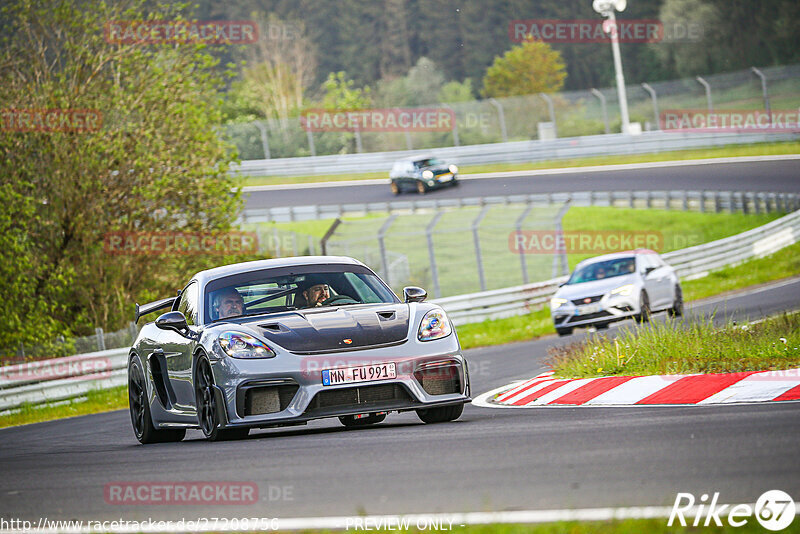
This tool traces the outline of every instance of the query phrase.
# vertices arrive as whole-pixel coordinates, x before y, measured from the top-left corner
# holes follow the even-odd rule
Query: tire
[[[651,312],[649,304],[649,299],[646,292],[642,291],[640,295],[640,313],[634,316],[635,320],[639,323],[644,323],[649,322],[651,316]]]
[[[428,424],[445,422],[454,420],[460,417],[463,411],[464,405],[459,403],[458,405],[448,406],[437,408],[424,409],[416,410],[418,416],[424,423]]]
[[[427,190],[427,186],[422,182],[421,181],[417,181],[416,185],[416,189],[418,193],[418,194],[422,195],[426,194]]]
[[[607,330],[609,327],[609,323],[598,323],[594,325],[594,326],[596,330]]]
[[[451,186],[453,187],[457,187],[459,185],[459,181],[458,180],[454,178],[452,182],[451,181]]]
[[[684,312],[684,305],[682,295],[682,290],[679,284],[675,289],[675,299],[673,303],[673,307],[669,309],[669,314],[673,317],[682,317]]]
[[[134,356],[129,363],[128,374],[129,409],[131,421],[135,436],[140,443],[145,444],[164,442],[179,442],[184,438],[186,430],[180,429],[159,430],[153,426],[146,386],[145,377],[141,361],[138,356]]]
[[[356,419],[353,415],[339,417],[341,424],[349,428],[363,427],[379,423],[386,419],[386,413],[381,414],[370,414],[369,416]]]
[[[400,194],[400,189],[397,183],[396,182],[392,181],[390,185],[390,187],[392,194],[396,196]]]
[[[556,328],[557,334],[561,337],[567,336],[572,334],[573,330],[573,328]]]
[[[249,434],[249,428],[240,428],[224,429],[220,427],[222,419],[221,412],[225,408],[218,405],[214,390],[213,374],[208,359],[204,357],[199,357],[195,373],[195,389],[198,424],[201,430],[208,441],[217,441],[237,439],[242,439]]]

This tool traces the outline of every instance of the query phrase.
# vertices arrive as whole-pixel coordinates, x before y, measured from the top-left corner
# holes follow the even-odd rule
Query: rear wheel
[[[559,336],[567,336],[572,334],[573,330],[572,328],[556,328],[556,330]]]
[[[670,315],[674,317],[679,317],[683,316],[684,309],[684,305],[682,295],[682,288],[678,285],[675,289],[675,298],[673,303],[673,307],[669,311]]]
[[[386,416],[386,413],[374,413],[364,417],[357,418],[353,415],[339,417],[340,422],[346,427],[350,428],[367,426],[379,423],[385,420]]]
[[[424,422],[430,424],[451,421],[460,417],[463,411],[463,404],[457,404],[459,405],[448,406],[437,408],[433,408],[416,410],[419,418]]]
[[[185,435],[185,430],[179,429],[159,430],[153,425],[142,364],[138,357],[134,357],[129,364],[128,375],[129,408],[133,429],[138,441],[143,444],[163,442],[174,442],[181,441]]]
[[[195,380],[196,403],[199,427],[208,441],[218,441],[232,439],[241,439],[247,436],[250,428],[221,429],[220,425],[222,419],[221,414],[225,407],[218,404],[215,392],[213,375],[209,361],[204,357],[198,358]]]
[[[421,181],[417,181],[416,185],[416,189],[419,194],[423,195],[427,192],[427,188],[425,184]]]
[[[400,189],[397,183],[393,181],[392,181],[390,185],[390,188],[393,195],[399,195],[400,193]]]
[[[640,313],[634,316],[635,320],[640,323],[644,323],[650,321],[651,312],[649,304],[649,299],[647,293],[644,291],[642,291],[640,297]]]

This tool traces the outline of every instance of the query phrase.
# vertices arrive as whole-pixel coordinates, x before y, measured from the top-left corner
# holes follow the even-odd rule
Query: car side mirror
[[[156,320],[155,324],[159,329],[166,330],[173,330],[179,333],[182,333],[188,330],[188,325],[185,317],[183,313],[178,311],[171,311],[159,316]]]
[[[420,302],[424,301],[427,297],[427,292],[423,289],[419,287],[412,286],[408,286],[403,288],[404,299],[405,303],[416,302]]]
[[[644,271],[644,275],[645,277],[647,276],[657,268],[652,266],[651,266],[647,266]]]

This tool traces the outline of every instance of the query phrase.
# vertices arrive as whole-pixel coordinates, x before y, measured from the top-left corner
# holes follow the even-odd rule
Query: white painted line
[[[597,405],[618,404],[631,405],[672,384],[675,381],[666,379],[662,376],[644,376],[642,377],[637,377],[625,382],[585,403],[587,405]]]
[[[597,380],[597,378],[587,378],[585,379],[574,380],[556,389],[545,394],[534,401],[527,404],[528,405],[545,405],[591,382]]]
[[[489,173],[480,173],[459,175],[459,180],[464,180],[534,176],[605,172],[625,170],[642,170],[646,169],[717,164],[753,163],[758,162],[795,160],[800,159],[800,154],[760,156],[751,156],[720,158],[713,158],[694,160],[680,160],[670,161],[576,167],[513,171]],[[248,186],[242,187],[242,192],[274,191],[285,190],[374,185],[389,185],[389,178],[382,179],[352,180],[310,183],[265,185],[259,186]]]

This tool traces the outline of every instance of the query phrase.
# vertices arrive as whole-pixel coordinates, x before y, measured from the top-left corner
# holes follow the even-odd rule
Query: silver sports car
[[[209,440],[242,438],[253,428],[300,424],[316,418],[337,417],[346,427],[381,423],[389,412],[414,410],[426,424],[457,419],[470,398],[469,375],[455,330],[442,308],[424,301],[427,295],[423,288],[405,287],[403,303],[372,270],[357,260],[344,257],[301,257],[257,261],[215,268],[197,273],[177,296],[136,307],[136,319],[160,309],[171,309],[141,330],[130,352],[128,370],[130,413],[135,436],[142,443],[182,440],[187,428],[199,428]]]
[[[589,259],[579,263],[566,283],[561,286],[551,300],[551,313],[558,335],[569,335],[575,327],[589,327],[606,328],[610,323],[631,317],[640,322],[648,321],[652,312],[666,310],[679,317],[683,312],[683,297],[679,279],[674,269],[665,263],[658,254],[651,250],[639,249],[633,251],[610,254]]]

